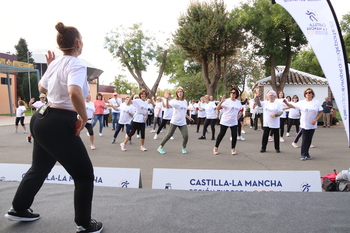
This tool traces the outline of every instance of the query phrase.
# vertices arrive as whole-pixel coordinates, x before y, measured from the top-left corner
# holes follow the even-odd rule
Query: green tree
[[[293,54],[297,53],[307,41],[299,27],[294,20],[285,9],[277,4],[271,4],[269,0],[253,0],[248,3],[243,4],[238,8],[234,9],[234,12],[240,16],[240,21],[246,32],[246,38],[248,43],[252,44],[256,55],[264,58],[266,62],[267,74],[270,73],[271,77],[271,82],[272,88],[276,91],[283,90],[290,67]],[[276,78],[275,67],[278,65],[284,65],[285,69],[280,79]]]
[[[346,14],[345,14],[340,22],[341,29],[343,33],[343,36],[345,48],[347,56],[347,59],[349,63],[350,61],[350,13]]]
[[[322,77],[326,77],[325,76],[316,56],[312,49],[307,49],[309,50],[304,50],[300,52],[293,57],[292,64],[291,63],[292,68],[305,72]]]
[[[142,31],[141,24],[135,24],[131,27],[125,28],[122,26],[107,34],[105,38],[105,48],[112,54],[113,58],[117,58],[124,67],[126,67],[138,84],[140,88],[145,89],[150,92],[151,96],[155,94],[163,74],[166,64],[167,50],[158,45],[156,40],[153,36],[147,35],[150,33]],[[143,79],[143,72],[147,71],[147,67],[153,61],[159,68],[159,72],[152,89],[148,87]]]
[[[31,84],[30,86],[31,90],[29,93],[29,87],[28,83],[29,77],[28,73],[18,73],[17,78],[17,95],[21,97],[24,101],[29,102],[30,98],[32,96],[38,96],[37,78],[36,74],[30,74]],[[21,62],[31,63],[32,64],[34,63],[34,59],[32,57],[32,53],[28,50],[28,46],[26,40],[22,38],[21,37],[18,43],[18,44],[13,47],[17,50],[16,51],[17,60]]]
[[[127,93],[127,90],[138,89],[137,84],[130,82],[128,82],[125,75],[120,75],[119,73],[119,75],[115,77],[114,82],[110,83],[111,86],[114,86],[115,90],[115,92],[120,93]]]
[[[210,95],[214,95],[216,89],[222,74],[222,62],[236,52],[236,47],[240,45],[241,34],[233,20],[228,13],[225,5],[223,1],[215,0],[209,3],[196,1],[191,3],[186,13],[181,15],[178,20],[179,28],[174,35],[174,43],[182,48],[187,54],[191,58],[195,61],[201,64],[202,74],[205,81],[207,94]],[[212,64],[213,72],[211,76],[209,68],[210,64]]]

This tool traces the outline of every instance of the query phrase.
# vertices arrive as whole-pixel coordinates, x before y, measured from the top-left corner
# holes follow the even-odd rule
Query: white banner
[[[97,186],[120,187],[123,188],[140,188],[140,169],[130,168],[116,168],[94,167],[94,173],[95,177],[94,181],[94,185]],[[25,164],[0,164],[0,181],[21,181],[26,172],[27,172],[31,165]],[[68,184],[74,184],[73,178],[69,175],[67,171],[61,166],[54,166],[53,168],[46,178],[45,183]]]
[[[350,148],[349,121],[349,71],[347,63],[341,35],[337,19],[330,3],[328,0],[273,0],[271,1],[279,4],[287,10],[297,23],[309,42],[318,60],[327,79],[335,99],[344,124],[348,140],[349,146]]]
[[[220,170],[200,170],[178,169],[163,169],[155,168],[153,171],[152,189],[171,189],[178,190],[201,191],[240,191],[263,192],[322,192],[320,175],[320,171],[264,171]]]

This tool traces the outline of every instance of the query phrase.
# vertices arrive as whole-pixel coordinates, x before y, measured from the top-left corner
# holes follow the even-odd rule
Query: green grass
[[[35,109],[32,110],[29,108],[28,107],[25,113],[26,116],[31,116],[35,113]],[[0,116],[11,116],[11,114],[9,113],[7,114],[0,114]],[[14,111],[13,115],[15,116],[16,114]]]

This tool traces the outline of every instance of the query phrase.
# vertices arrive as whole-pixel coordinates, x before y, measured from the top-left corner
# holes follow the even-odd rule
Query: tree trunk
[[[163,52],[162,63],[160,67],[158,77],[155,82],[150,92],[150,96],[155,96],[155,94],[157,90],[163,74],[165,69],[166,64],[167,50],[166,50]]]

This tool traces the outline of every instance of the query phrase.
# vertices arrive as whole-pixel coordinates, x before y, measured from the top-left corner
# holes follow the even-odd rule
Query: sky
[[[45,53],[49,50],[54,50],[58,55],[61,52],[57,49],[55,25],[59,22],[63,22],[66,26],[75,26],[82,34],[84,45],[83,53],[80,57],[95,67],[104,71],[100,77],[100,84],[108,85],[120,74],[126,75],[129,81],[136,82],[126,70],[123,70],[118,60],[112,58],[112,55],[104,47],[104,39],[107,33],[121,25],[125,27],[129,27],[136,23],[142,23],[143,29],[165,38],[171,38],[171,33],[175,32],[178,26],[177,20],[182,13],[185,13],[191,1],[189,0],[137,0],[119,1],[105,0],[94,1],[70,0],[63,0],[51,2],[46,0],[19,0],[17,1],[3,1],[1,4],[0,35],[0,52],[5,53],[7,52],[16,53],[14,46],[17,44],[20,38],[24,38],[27,43],[29,51],[35,54]],[[339,22],[344,14],[350,13],[350,1],[346,0],[330,0],[339,20]],[[150,67],[147,72],[142,73],[147,85],[151,88],[157,76],[157,69],[154,67]],[[240,0],[224,0],[228,10],[229,11],[239,4]],[[167,78],[163,77],[159,87],[163,89],[170,86],[167,82]]]

